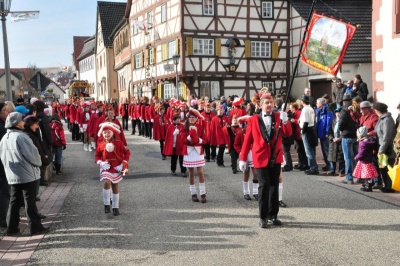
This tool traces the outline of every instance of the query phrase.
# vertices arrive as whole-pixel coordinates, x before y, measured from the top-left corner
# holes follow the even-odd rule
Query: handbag
[[[384,168],[388,166],[388,156],[384,153],[380,154],[378,154],[378,162],[379,168]]]

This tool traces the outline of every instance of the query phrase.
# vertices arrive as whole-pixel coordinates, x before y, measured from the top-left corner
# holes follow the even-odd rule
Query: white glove
[[[104,161],[101,161],[98,163],[101,169],[104,170],[109,170],[110,168],[110,164],[108,162]]]
[[[123,164],[121,162],[121,164],[113,168],[119,172],[121,172],[123,168]]]
[[[280,118],[284,124],[286,124],[288,120],[288,116],[286,112],[281,111],[280,114]]]
[[[151,119],[151,123],[155,122],[154,121],[154,119]]]
[[[191,138],[189,134],[187,137],[188,142],[189,141],[191,141]]]
[[[176,128],[173,133],[174,137],[175,136],[179,134],[179,130],[180,129]]]
[[[82,132],[83,134],[83,128],[81,126],[79,129],[81,134]]]
[[[246,162],[244,161],[239,161],[239,169],[243,172],[245,172],[246,168]]]

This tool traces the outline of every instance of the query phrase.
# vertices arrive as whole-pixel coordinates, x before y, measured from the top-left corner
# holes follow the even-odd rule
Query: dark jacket
[[[368,97],[369,92],[368,89],[367,84],[361,80],[360,81],[360,82],[357,87],[358,87],[358,96],[360,96],[364,102],[365,101],[366,101]]]
[[[329,145],[328,161],[333,162],[344,162],[344,154],[343,156],[341,141],[337,142],[333,142],[334,134],[334,129],[337,122],[337,121],[335,118],[332,122],[329,132],[328,136],[329,140],[330,140]]]
[[[39,119],[39,128],[40,130],[35,131],[36,136],[42,141],[44,145],[41,147],[43,148],[45,153],[50,157],[52,153],[53,141],[52,142],[51,126],[50,128],[51,117],[46,115],[43,113],[39,113],[35,116]]]
[[[41,160],[42,162],[42,166],[46,166],[49,165],[51,158],[52,157],[48,157],[43,148],[43,144],[40,139],[40,138],[37,137],[36,132],[33,132],[30,128],[26,128],[24,132],[31,138],[33,143],[36,147],[40,155]],[[38,128],[37,131],[39,130]]]
[[[339,104],[341,104],[342,100],[346,90],[346,88],[344,84],[340,85],[342,86],[336,86],[335,91],[333,93],[334,99],[335,97],[335,102]]]
[[[356,131],[358,127],[358,124],[351,118],[350,111],[349,112],[348,108],[350,105],[350,103],[346,103],[348,104],[344,105],[340,112],[340,118],[338,122],[339,124],[339,129],[341,132],[341,137],[344,138],[356,138]]]
[[[379,152],[385,153],[388,157],[392,159],[396,157],[396,155],[393,149],[393,140],[396,134],[395,123],[393,118],[392,117],[390,112],[388,112],[379,117],[378,122],[376,125],[375,130],[375,134],[376,134],[379,146]]]
[[[4,121],[0,119],[0,142],[1,140],[5,134],[6,134],[7,130],[5,127],[5,121]],[[0,159],[0,176],[4,176],[6,175],[5,172],[3,164]]]

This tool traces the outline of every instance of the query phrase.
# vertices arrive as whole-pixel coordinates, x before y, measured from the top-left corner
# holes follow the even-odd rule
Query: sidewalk
[[[0,242],[0,266],[13,265],[24,265],[28,263],[30,258],[43,238],[45,237],[42,235],[30,236],[29,230],[26,217],[23,217],[20,222],[19,228],[21,229],[21,233],[18,237],[11,236],[4,236]],[[47,227],[51,226],[58,214],[66,198],[74,184],[74,182],[62,183],[54,183],[54,182],[47,186],[41,195],[41,201],[37,202],[38,211],[48,217],[43,220],[43,225]],[[5,229],[2,233],[5,235]]]

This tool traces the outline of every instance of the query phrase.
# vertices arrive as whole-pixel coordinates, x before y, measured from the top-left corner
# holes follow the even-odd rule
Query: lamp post
[[[180,55],[178,54],[176,54],[172,56],[175,66],[176,76],[176,99],[179,99],[178,82],[178,66],[180,58]]]
[[[9,57],[8,45],[7,36],[6,21],[6,17],[8,14],[10,10],[11,2],[13,0],[0,0],[0,7],[2,27],[3,40],[4,54],[5,74],[6,80],[6,100],[11,101],[12,101],[11,82],[10,68]]]

